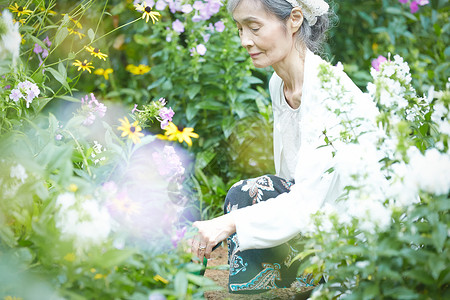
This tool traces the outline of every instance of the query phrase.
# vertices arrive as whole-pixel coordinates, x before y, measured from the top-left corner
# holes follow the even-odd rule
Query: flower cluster
[[[371,69],[371,74],[374,80],[374,83],[369,83],[367,87],[369,94],[372,98],[377,100],[378,104],[387,109],[391,112],[391,116],[396,116],[398,121],[399,115],[395,113],[399,110],[404,110],[408,107],[409,101],[408,103],[409,96],[416,93],[411,85],[411,80],[410,69],[407,63],[403,61],[403,58],[398,55],[394,55],[394,61],[390,61],[386,60],[378,65],[378,71],[375,67]]]
[[[26,101],[26,106],[28,109],[30,105],[35,98],[39,96],[40,92],[40,91],[37,85],[27,80],[24,81],[19,83],[17,87],[10,92],[9,98],[13,101],[17,103],[20,99],[22,99]]]
[[[410,6],[410,10],[413,14],[418,12],[419,8],[419,6],[424,6],[428,4],[429,4],[429,0],[412,0],[414,1],[406,0],[397,0],[401,3],[404,4],[409,3]]]
[[[447,90],[442,92],[438,92],[430,91],[429,97],[431,101],[436,96],[436,100],[434,101],[433,110],[431,117],[432,121],[437,125],[438,129],[437,131],[449,137],[450,137],[450,77],[447,86]],[[443,145],[438,145],[441,151],[443,149]]]
[[[144,124],[150,120],[157,119],[161,124],[161,129],[165,129],[167,125],[171,122],[174,115],[175,114],[171,107],[168,108],[164,105],[168,104],[164,98],[161,98],[157,101],[152,101],[152,103],[148,105],[144,105],[143,109],[137,109],[137,105],[133,108],[132,113],[137,112],[136,117],[140,123]]]
[[[96,118],[96,116],[100,118],[104,117],[107,110],[107,108],[104,104],[99,102],[95,97],[93,93],[91,93],[90,96],[90,101],[88,95],[81,99],[81,109],[80,114],[85,116],[85,119],[82,124],[85,126],[88,126],[93,124]]]
[[[106,208],[101,206],[97,200],[77,197],[72,193],[64,193],[59,195],[56,201],[57,213],[55,217],[55,223],[60,232],[63,239],[73,240],[74,246],[79,254],[86,252],[91,247],[103,243],[108,237],[112,228],[112,220]]]

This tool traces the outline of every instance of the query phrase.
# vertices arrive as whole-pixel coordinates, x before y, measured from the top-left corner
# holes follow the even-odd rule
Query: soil
[[[217,291],[211,291],[205,292],[205,298],[209,300],[238,299],[248,299],[252,300],[261,299],[294,299],[299,300],[308,299],[313,288],[308,288],[300,291],[294,288],[287,288],[272,290],[264,293],[253,295],[244,295],[232,294],[228,292],[227,283],[228,285],[228,269],[223,270],[214,268],[220,266],[224,267],[227,266],[227,250],[226,246],[221,246],[211,253],[211,257],[208,261],[208,267],[205,272],[205,276],[215,281],[217,285],[223,288],[223,290]]]

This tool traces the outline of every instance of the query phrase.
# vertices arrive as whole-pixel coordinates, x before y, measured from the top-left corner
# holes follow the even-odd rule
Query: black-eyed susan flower
[[[85,49],[92,55],[100,59],[102,59],[106,61],[106,57],[108,57],[108,55],[103,53],[98,49],[100,48],[95,48],[91,46],[85,46]]]
[[[112,68],[102,69],[104,68],[99,68],[94,71],[94,74],[102,76],[104,76],[105,80],[109,80],[109,74],[113,73],[113,69]]]
[[[185,142],[190,146],[192,146],[192,142],[191,138],[198,138],[199,136],[198,134],[193,132],[194,129],[189,127],[184,128],[181,130],[177,129],[179,128],[172,122],[168,122],[170,123],[165,127],[165,131],[164,136],[158,135],[156,136],[161,139],[166,139],[172,141],[178,140],[179,144]]]
[[[68,30],[70,35],[75,34],[73,35],[78,35],[80,39],[81,39],[86,36],[85,35],[85,34],[82,33],[73,29],[69,28],[66,29]]]
[[[124,117],[124,119],[119,119],[120,123],[121,121],[121,126],[118,127],[118,130],[121,130],[122,132],[121,136],[123,137],[127,136],[132,140],[134,144],[140,143],[140,138],[144,136],[145,135],[141,132],[142,130],[141,126],[138,125],[138,121],[133,122],[132,124],[128,121],[127,117]]]
[[[13,6],[12,3],[9,7],[9,9],[13,12],[17,13],[17,16],[20,17],[22,15],[30,15],[33,11],[30,10],[23,6],[20,6],[16,3],[15,2]]]
[[[94,69],[93,65],[92,67],[92,62],[87,62],[89,61],[85,60],[82,62],[78,60],[75,60],[74,64],[73,62],[73,65],[78,67],[77,71],[83,70],[83,71],[87,70],[90,74],[91,73],[91,69]]]
[[[129,64],[126,68],[126,70],[135,75],[140,75],[148,73],[151,69],[152,68],[146,65],[142,64],[141,64],[138,66],[132,65],[134,64]]]
[[[151,19],[153,24],[157,21],[158,21],[158,17],[160,17],[161,16],[159,12],[155,11],[153,11],[151,7],[145,1],[141,3],[143,4],[135,4],[135,6],[136,10],[143,13],[142,18],[143,19],[145,19],[147,23],[149,21],[149,17]]]

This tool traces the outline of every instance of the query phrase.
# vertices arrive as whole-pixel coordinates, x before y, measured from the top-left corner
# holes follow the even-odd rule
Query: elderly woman
[[[225,215],[208,221],[195,222],[193,226],[199,229],[192,243],[192,252],[200,258],[209,258],[213,247],[227,238],[229,249],[229,291],[239,293],[253,293],[275,288],[287,287],[296,280],[297,265],[289,266],[297,251],[289,244],[309,223],[310,215],[318,211],[325,202],[334,202],[343,190],[337,172],[329,172],[333,167],[333,157],[331,147],[321,147],[324,143],[323,131],[327,124],[329,111],[322,105],[321,83],[318,78],[319,66],[324,61],[312,52],[318,50],[328,27],[329,6],[324,0],[228,0],[228,7],[238,28],[242,46],[248,51],[255,67],[262,68],[273,66],[274,72],[269,85],[274,115],[274,155],[276,174],[238,182],[230,190],[225,200]],[[342,86],[359,98],[362,93],[342,71],[338,71]],[[303,277],[303,284],[314,285],[311,278]]]

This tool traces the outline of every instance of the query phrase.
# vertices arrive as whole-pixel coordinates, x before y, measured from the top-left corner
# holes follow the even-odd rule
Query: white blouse
[[[319,147],[325,145],[323,132],[325,128],[331,128],[339,123],[338,118],[323,105],[325,95],[321,91],[321,83],[318,77],[319,65],[324,62],[320,57],[307,50],[305,61],[305,72],[301,104],[298,111],[283,109],[282,102],[286,103],[283,92],[283,84],[281,79],[275,72],[270,80],[269,87],[274,109],[274,162],[277,175],[284,176],[291,174],[291,166],[295,165],[294,174],[295,183],[290,192],[282,194],[276,197],[260,203],[230,212],[234,217],[240,250],[268,248],[279,245],[291,239],[301,232],[310,222],[310,215],[316,212],[327,202],[334,202],[343,191],[337,172],[325,172],[334,166],[334,162],[331,147]],[[356,97],[362,97],[362,93],[343,71],[339,71],[340,83]],[[293,165],[285,166],[292,158],[286,155],[291,149],[299,147]],[[282,134],[288,124],[296,129],[287,134]],[[285,119],[284,115],[289,115],[289,119]],[[290,138],[299,140],[289,140]]]

